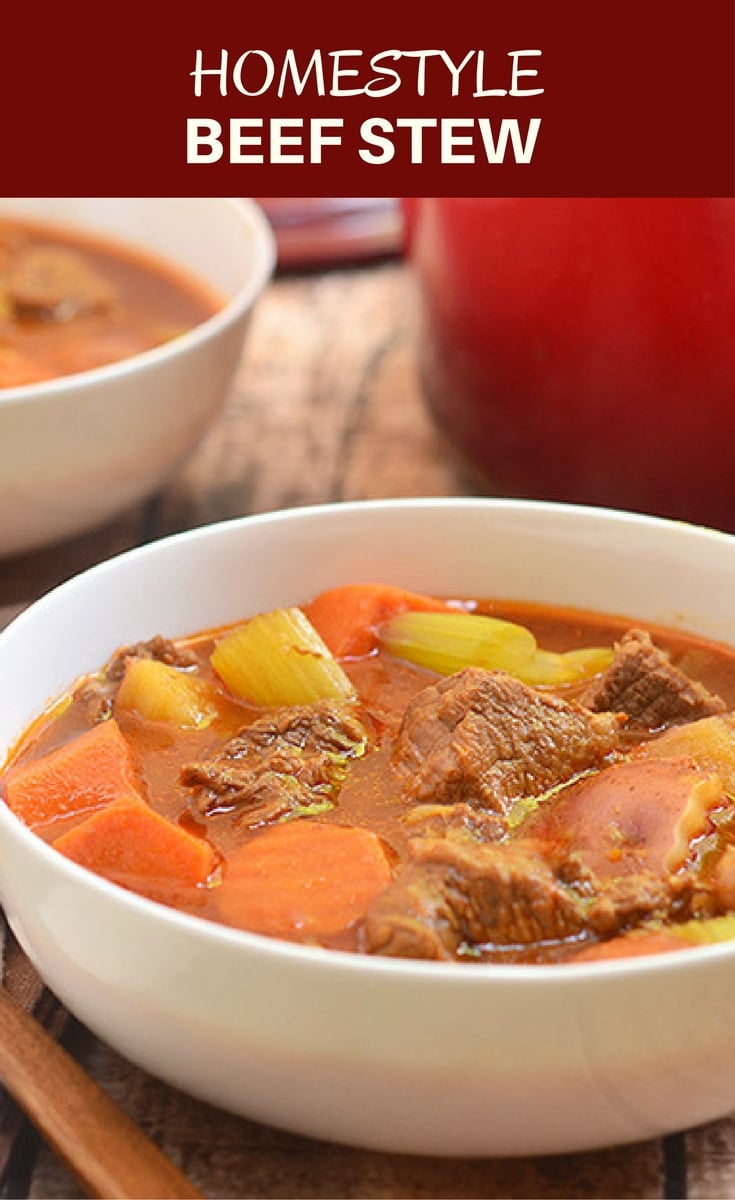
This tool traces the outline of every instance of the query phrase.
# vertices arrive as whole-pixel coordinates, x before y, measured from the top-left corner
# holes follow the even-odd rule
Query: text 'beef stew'
[[[161,635],[119,650],[99,673],[82,679],[27,731],[4,768],[0,788],[12,811],[58,851],[119,885],[181,910],[252,932],[364,954],[469,962],[572,962],[676,950],[735,936],[735,649],[667,628],[644,628],[618,617],[519,603],[434,598],[379,583],[333,588],[299,606],[259,614],[233,627],[171,641]]]

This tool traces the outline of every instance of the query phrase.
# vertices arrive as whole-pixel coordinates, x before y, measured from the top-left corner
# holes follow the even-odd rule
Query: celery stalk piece
[[[539,649],[533,659],[531,671],[524,681],[537,685],[547,684],[552,686],[581,682],[603,672],[612,663],[614,656],[612,649],[604,647],[590,647],[558,653]]]
[[[207,727],[218,714],[214,694],[203,680],[157,660],[140,658],[129,661],[115,699],[116,705],[137,711],[144,719],[164,721],[183,729],[202,729]]]
[[[259,614],[223,637],[217,644],[211,656],[211,665],[229,689],[239,697],[265,707],[293,706],[312,703],[320,699],[354,699],[356,694],[352,683],[301,609],[292,607]]]
[[[387,621],[378,632],[379,642],[391,654],[443,675],[449,675],[471,665],[506,670],[514,674],[529,666],[536,652],[536,641],[529,629],[503,620],[467,613],[441,613],[403,612]]]
[[[378,632],[380,644],[392,654],[443,675],[449,675],[470,666],[506,671],[530,685],[561,685],[585,679],[601,672],[613,659],[612,651],[606,648],[592,648],[559,653],[539,649],[534,636],[526,627],[502,619],[470,613],[440,613],[404,612],[386,622]]]

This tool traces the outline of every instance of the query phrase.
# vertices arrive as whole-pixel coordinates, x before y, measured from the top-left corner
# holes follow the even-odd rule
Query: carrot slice
[[[122,794],[136,790],[137,786],[131,753],[122,733],[113,718],[97,724],[67,744],[36,760],[12,769],[6,777],[6,796],[9,807],[31,828],[65,817],[102,807]]]
[[[215,864],[215,853],[209,844],[158,814],[141,798],[131,793],[117,799],[56,839],[51,845],[69,858],[116,883],[155,899],[165,899],[172,890],[192,888],[205,883]]]
[[[336,657],[355,657],[367,655],[377,647],[376,628],[391,617],[405,611],[445,611],[450,608],[443,600],[395,586],[382,584],[358,584],[340,586],[324,591],[301,608]]]
[[[319,938],[346,930],[365,914],[371,902],[391,881],[391,869],[379,838],[367,829],[301,819],[268,828],[240,848],[228,861],[219,893],[220,913],[227,923],[252,931],[278,937]]]
[[[600,961],[678,951],[685,949],[687,943],[681,938],[664,931],[647,931],[632,935],[620,935],[606,941],[590,945],[567,960],[571,964],[590,961]]]

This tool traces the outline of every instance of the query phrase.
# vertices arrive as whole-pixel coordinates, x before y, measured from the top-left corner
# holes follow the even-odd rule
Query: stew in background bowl
[[[135,246],[97,238],[64,227],[0,218],[0,387],[22,386],[95,368],[142,352],[175,338],[214,315],[224,305],[224,298],[185,272],[141,253]]]
[[[58,240],[51,258],[43,245],[6,261],[6,282],[0,253],[0,385],[0,556],[7,556],[48,544],[98,526],[159,488],[194,449],[227,399],[240,360],[254,305],[268,282],[275,262],[275,243],[268,223],[256,203],[223,198],[0,198],[0,221],[15,231],[21,226],[55,230]],[[156,279],[175,280],[175,298],[157,295],[157,314],[148,312],[128,272],[129,264],[144,265],[143,283],[148,289],[152,263]],[[182,280],[201,316],[191,325],[192,311],[179,308]],[[143,346],[129,325],[129,308],[144,319]],[[84,253],[81,267],[77,248],[91,246],[112,252],[104,261]],[[23,366],[36,369],[36,380],[24,383]],[[164,322],[152,344],[150,322]],[[94,362],[103,340],[108,361]],[[55,342],[54,362],[45,356]]]

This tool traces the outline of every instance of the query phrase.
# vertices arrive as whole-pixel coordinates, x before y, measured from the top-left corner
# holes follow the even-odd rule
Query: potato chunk
[[[133,709],[146,720],[164,721],[183,729],[205,729],[218,714],[212,691],[200,678],[185,673],[165,663],[154,659],[139,658],[128,660],[123,679],[116,695],[116,705],[122,708]]]
[[[621,761],[574,784],[539,806],[538,812],[527,820],[523,830],[535,838],[548,839],[579,852],[586,865],[602,879],[648,870],[657,874],[667,874],[683,867],[690,857],[692,842],[710,832],[710,814],[726,802],[721,778],[713,771],[703,771],[684,759]]]
[[[732,715],[706,717],[683,725],[672,727],[655,739],[642,744],[636,753],[640,757],[648,759],[667,758],[688,758],[702,769],[716,771],[722,780],[725,790],[735,795],[735,720]]]

